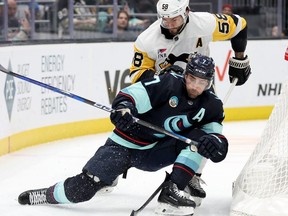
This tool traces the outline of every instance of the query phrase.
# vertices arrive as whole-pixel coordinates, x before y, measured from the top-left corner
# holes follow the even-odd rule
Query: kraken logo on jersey
[[[176,132],[178,132],[183,131],[183,130],[192,126],[191,122],[190,124],[189,122],[186,115],[180,115],[176,116],[173,116],[169,118],[166,119],[164,123],[164,128],[169,131]]]
[[[169,100],[169,105],[174,108],[178,106],[179,101],[177,97],[176,96],[172,96]]]

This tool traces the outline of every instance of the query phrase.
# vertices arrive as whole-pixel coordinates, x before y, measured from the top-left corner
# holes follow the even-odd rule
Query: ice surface
[[[129,216],[133,209],[138,209],[154,191],[164,179],[165,175],[165,171],[171,172],[171,166],[153,173],[140,171],[133,168],[129,170],[127,179],[120,179],[118,184],[112,193],[103,195],[97,195],[91,200],[87,202],[72,205],[64,205],[22,206],[18,204],[17,199],[18,195],[25,190],[41,188],[51,186],[57,182],[79,173],[86,162],[95,152],[98,147],[104,143],[109,133],[107,133],[62,140],[31,147],[0,157],[0,212],[1,216],[80,216],[84,215],[103,216]],[[228,155],[224,161],[219,163],[208,162],[204,170],[202,177],[207,184],[204,188],[207,193],[207,198],[203,201],[201,206],[195,210],[195,216],[228,216],[232,195],[232,183],[238,175],[258,141],[265,126],[266,120],[254,121],[224,122],[224,132],[230,143]],[[153,211],[157,203],[156,198],[138,215],[149,216],[154,215]]]

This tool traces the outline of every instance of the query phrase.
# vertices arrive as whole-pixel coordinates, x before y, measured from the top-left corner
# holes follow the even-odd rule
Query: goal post
[[[288,201],[288,81],[282,85],[281,93],[278,97],[276,103],[268,120],[259,142],[242,170],[233,185],[233,197],[230,212],[230,216],[283,216],[288,215],[288,209],[287,205]]]

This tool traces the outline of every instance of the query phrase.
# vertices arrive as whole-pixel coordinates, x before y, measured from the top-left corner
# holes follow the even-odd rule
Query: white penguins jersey
[[[188,22],[183,30],[177,35],[170,39],[167,39],[160,29],[161,19],[157,20],[148,27],[145,31],[140,34],[134,44],[134,55],[131,67],[130,68],[130,76],[132,83],[135,83],[147,69],[158,72],[169,66],[174,64],[185,68],[189,54],[197,52],[198,53],[209,56],[209,42],[214,41],[227,40],[232,38],[245,28],[247,23],[245,19],[237,15],[233,15],[233,17],[222,14],[214,14],[206,12],[189,12],[189,17]]]

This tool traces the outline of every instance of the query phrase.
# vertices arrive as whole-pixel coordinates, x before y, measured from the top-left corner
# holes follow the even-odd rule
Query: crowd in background
[[[0,41],[33,40],[41,39],[45,40],[54,39],[63,39],[112,38],[122,40],[133,40],[152,23],[157,19],[156,8],[157,0],[97,0],[50,0],[37,2],[37,0],[2,0],[0,3],[0,22],[1,30]],[[249,29],[248,36],[265,37],[285,37],[285,26],[279,27],[275,22],[268,27],[257,26],[254,22],[258,18],[252,16],[250,24],[250,8],[243,9],[238,7],[235,11],[245,17],[245,10],[247,13],[247,20],[249,23]],[[234,12],[233,4],[222,4],[221,11],[207,11],[210,12],[229,14]],[[4,20],[5,14],[5,1],[7,1],[7,12],[8,19]],[[197,6],[197,1],[191,1],[193,11],[193,4]],[[70,9],[69,4],[74,7]],[[277,10],[274,15],[277,16]]]

